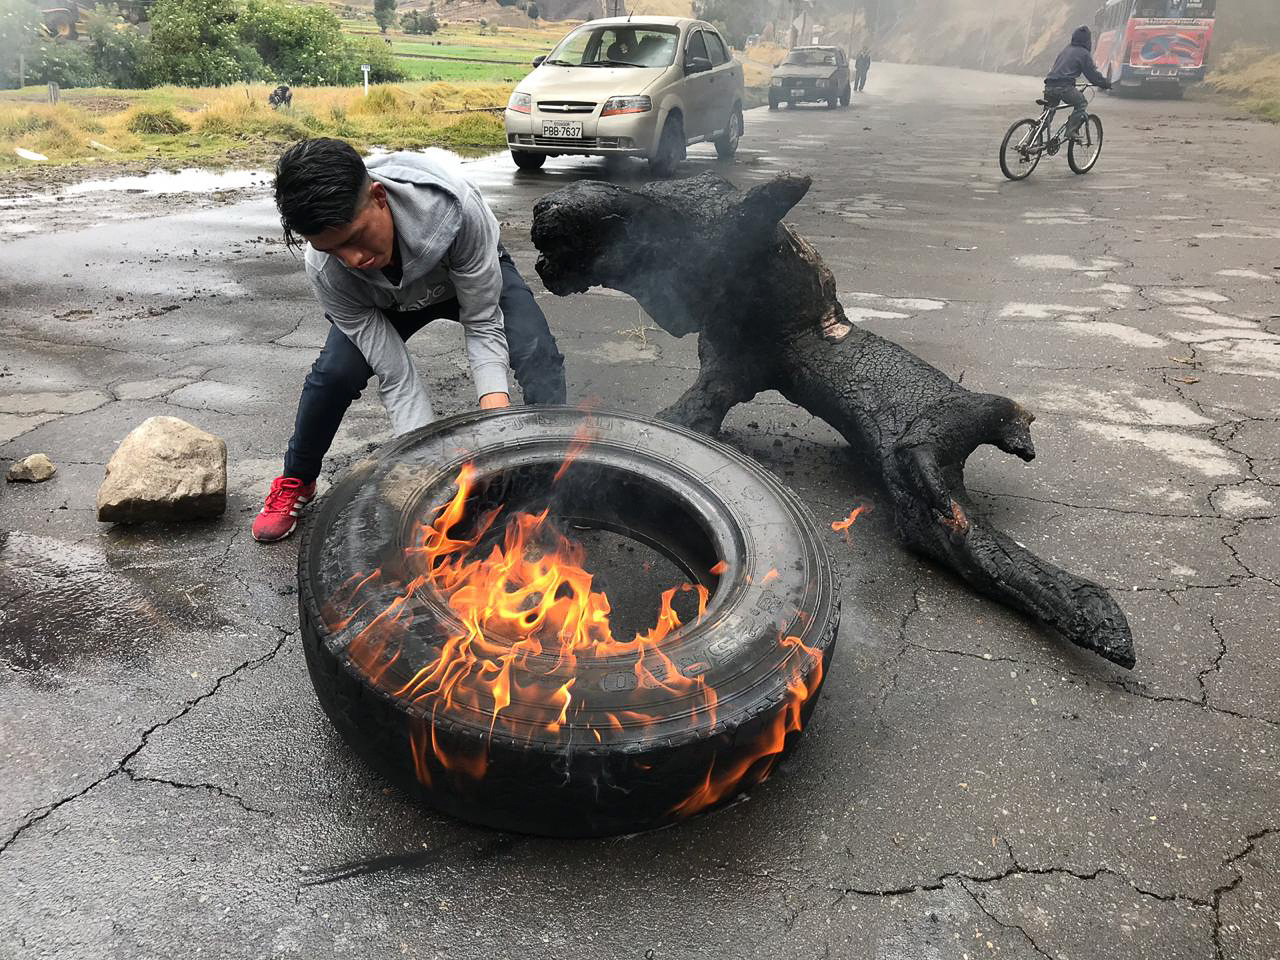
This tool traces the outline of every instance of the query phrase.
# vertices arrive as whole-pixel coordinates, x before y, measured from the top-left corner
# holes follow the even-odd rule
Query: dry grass
[[[52,164],[76,163],[109,158],[114,162],[142,160],[171,164],[196,163],[216,166],[270,158],[285,144],[308,135],[341,136],[363,147],[413,148],[428,146],[500,148],[505,141],[501,116],[484,110],[505,105],[511,86],[491,84],[412,83],[372,88],[367,99],[359,88],[295,88],[292,109],[276,111],[266,106],[269,85],[204,89],[160,88],[144,91],[68,90],[57,107],[35,101],[36,90],[8,92],[0,102],[0,170],[31,164],[14,153],[18,146],[46,156]]]
[[[1274,122],[1280,122],[1280,54],[1270,53],[1262,48],[1234,48],[1223,57],[1218,67],[1206,81],[1214,90],[1241,98],[1250,109],[1261,116]]]

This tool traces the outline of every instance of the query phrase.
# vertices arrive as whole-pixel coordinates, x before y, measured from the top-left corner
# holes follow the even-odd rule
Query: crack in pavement
[[[180,719],[201,703],[218,693],[224,683],[244,671],[253,669],[272,660],[282,649],[294,631],[286,631],[276,625],[268,625],[282,634],[272,649],[263,655],[245,661],[217,679],[209,690],[186,703],[180,711],[150,727],[142,733],[139,743],[117,762],[111,770],[74,794],[60,798],[28,814],[28,818],[0,844],[0,856],[5,853],[27,830],[44,820],[61,807],[78,799],[112,778],[122,773],[133,778],[127,766],[148,744],[150,737],[157,731]]]
[[[1135,509],[1093,504],[1080,504],[1046,498],[1041,498],[1011,493],[995,493],[970,487],[969,492],[995,500],[1004,499],[1015,499],[1085,511],[1094,511],[1141,516],[1158,519],[1215,520],[1229,519],[1217,514],[1177,513],[1164,513]]]
[[[1002,928],[1019,932],[1026,941],[1036,953],[1051,960],[1057,960],[1056,956],[1049,953],[1039,946],[1026,929],[1019,925],[1002,921],[986,908],[980,897],[961,879],[958,884],[969,896],[980,911],[993,923]]]
[[[913,590],[911,607],[901,617],[898,627],[898,635],[902,645],[883,665],[886,669],[895,664],[904,656],[912,644],[907,638],[907,629],[912,618],[922,610],[921,597],[924,587],[923,583],[918,582]],[[886,704],[890,695],[896,687],[899,675],[896,668],[891,677],[882,685],[878,698],[878,702],[872,711],[873,715],[877,714]]]
[[[233,801],[247,812],[273,817],[275,812],[251,806],[241,797],[215,784],[203,783],[187,783],[161,778],[146,776],[139,773],[131,767],[126,766],[120,769],[132,782],[161,784],[184,790],[204,790]]]
[[[1158,703],[1177,703],[1196,707],[1206,711],[1248,721],[1279,727],[1280,722],[1267,717],[1247,714],[1210,703],[1204,687],[1203,678],[1217,669],[1226,652],[1225,641],[1218,632],[1221,649],[1212,662],[1199,676],[1203,699],[1198,700],[1187,697],[1147,693],[1138,687],[1136,681],[1119,678],[1109,680],[1078,671],[1062,669],[1051,663],[1026,660],[1014,657],[988,655],[969,651],[933,647],[913,641],[906,641],[906,647],[896,657],[912,648],[937,655],[962,657],[990,663],[1009,663],[1028,668],[1037,668],[1051,672],[1056,675],[1083,681],[1086,687],[1092,683],[1098,683],[1137,698]],[[1217,627],[1210,618],[1212,628],[1217,634]]]
[[[1221,905],[1223,897],[1236,889],[1243,880],[1244,876],[1242,871],[1236,870],[1236,875],[1233,880],[1216,888],[1213,892],[1211,902],[1213,913],[1213,925],[1212,938],[1215,960],[1227,960],[1221,938]],[[1241,851],[1224,861],[1224,867],[1233,868],[1235,864],[1250,854],[1255,848],[1258,842],[1271,834],[1280,833],[1280,828],[1266,828],[1245,836],[1244,840],[1245,846]]]

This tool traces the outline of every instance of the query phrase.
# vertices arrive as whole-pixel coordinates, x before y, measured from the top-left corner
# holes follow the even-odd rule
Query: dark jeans
[[[349,407],[359,397],[374,372],[361,352],[336,326],[331,326],[325,345],[306,378],[284,464],[284,475],[312,483],[320,474],[321,464]],[[506,251],[500,253],[503,284],[500,300],[512,366],[527,403],[542,405],[565,404],[566,390],[562,356],[534,296]],[[412,312],[386,312],[398,334],[406,340],[434,319],[459,319],[460,304],[455,298]]]
[[[867,71],[857,71],[855,75],[854,87],[855,91],[862,91],[865,87],[867,76]]]
[[[1088,102],[1082,91],[1073,83],[1066,84],[1046,84],[1043,97],[1050,106],[1054,106],[1062,102],[1074,108],[1068,124],[1065,136],[1072,137],[1083,125],[1087,119],[1087,110]]]

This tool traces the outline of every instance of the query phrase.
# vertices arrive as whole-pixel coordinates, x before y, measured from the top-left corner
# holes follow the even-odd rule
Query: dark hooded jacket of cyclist
[[[1045,80],[1045,100],[1051,105],[1056,105],[1060,100],[1074,108],[1067,131],[1067,137],[1074,136],[1087,119],[1087,101],[1076,85],[1077,79],[1082,75],[1090,82],[1103,89],[1110,89],[1111,84],[1098,70],[1092,56],[1092,35],[1088,26],[1081,26],[1073,33],[1070,45],[1061,52]]]

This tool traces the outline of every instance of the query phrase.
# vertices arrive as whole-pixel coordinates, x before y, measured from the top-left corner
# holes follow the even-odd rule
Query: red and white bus
[[[1095,60],[1100,71],[1112,81],[1117,92],[1139,89],[1179,97],[1187,85],[1203,79],[1214,29],[1216,0],[1108,0],[1097,14]]]

